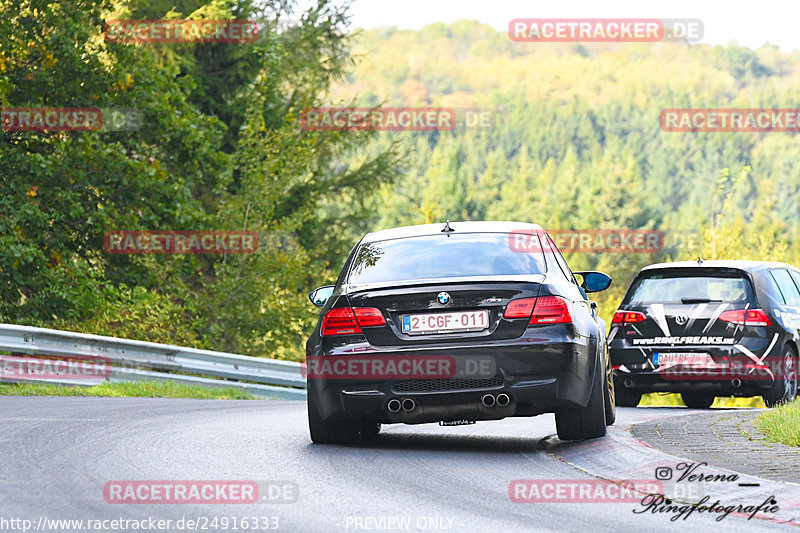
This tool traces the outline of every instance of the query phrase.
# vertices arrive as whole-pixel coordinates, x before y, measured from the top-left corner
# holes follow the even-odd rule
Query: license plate
[[[653,354],[653,364],[663,366],[673,366],[678,365],[694,367],[707,367],[714,366],[714,362],[710,355],[706,353],[682,352],[677,352],[661,353],[657,352]]]
[[[442,333],[455,332],[480,331],[487,328],[489,319],[488,310],[480,310],[427,314],[402,315],[402,332],[409,334]]]
[[[445,421],[440,421],[439,424],[441,426],[451,426],[468,425],[475,424],[475,421],[462,419],[463,420]]]

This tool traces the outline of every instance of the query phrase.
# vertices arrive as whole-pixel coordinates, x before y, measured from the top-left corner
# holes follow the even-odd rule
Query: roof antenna
[[[449,220],[447,220],[445,225],[441,232],[448,233],[456,231],[450,225],[450,224]]]
[[[703,262],[702,258],[699,255],[697,261],[698,265],[701,265]]]

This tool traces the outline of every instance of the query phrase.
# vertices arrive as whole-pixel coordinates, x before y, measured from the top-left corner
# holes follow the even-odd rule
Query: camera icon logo
[[[660,480],[662,481],[667,480],[671,480],[673,475],[672,467],[659,467],[655,469],[655,476],[656,480]]]

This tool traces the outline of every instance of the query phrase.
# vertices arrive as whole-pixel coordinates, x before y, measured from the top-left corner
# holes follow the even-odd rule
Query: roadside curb
[[[800,484],[800,449],[767,440],[766,436],[754,427],[755,418],[764,410],[726,410],[720,413],[710,411],[634,424],[631,429],[632,435],[640,441],[669,454],[727,468],[767,480]]]
[[[781,509],[773,513],[758,513],[753,518],[779,524],[800,525],[800,485],[789,481],[764,479],[764,469],[777,469],[782,476],[780,460],[772,450],[784,445],[762,443],[763,451],[756,463],[748,474],[738,458],[721,465],[722,451],[734,447],[727,441],[736,438],[748,443],[741,455],[755,455],[751,442],[740,429],[739,417],[744,415],[745,422],[755,417],[759,411],[749,410],[690,411],[685,415],[658,408],[636,410],[641,417],[637,422],[611,425],[605,438],[583,441],[563,442],[554,437],[545,443],[543,451],[591,476],[614,482],[625,480],[651,480],[661,483],[662,489],[658,491],[666,500],[667,504],[699,504],[703,501],[719,501],[723,505],[753,506],[766,501],[776,500]],[[729,425],[713,424],[717,419],[733,419],[737,421]],[[794,459],[800,460],[800,452],[786,445]],[[712,478],[684,477],[688,473],[701,474]],[[638,510],[647,502],[643,496]],[[754,429],[741,426],[747,431],[758,433]],[[733,513],[746,519],[746,513]],[[706,433],[695,432],[695,426]]]

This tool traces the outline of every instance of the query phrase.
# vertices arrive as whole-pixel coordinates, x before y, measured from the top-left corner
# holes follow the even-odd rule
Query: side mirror
[[[309,296],[310,301],[316,306],[323,307],[334,291],[334,285],[329,285],[327,286],[319,287],[310,293]]]
[[[574,272],[574,274],[582,276],[583,280],[581,286],[587,293],[604,291],[612,284],[612,278],[605,273],[594,271],[584,271],[582,272]]]

